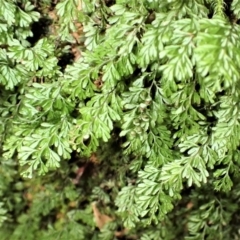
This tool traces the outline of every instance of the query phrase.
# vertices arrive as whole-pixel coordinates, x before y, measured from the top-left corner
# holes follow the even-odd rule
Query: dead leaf
[[[94,85],[99,89],[101,89],[103,85],[103,82],[101,78],[98,79],[94,81]]]
[[[33,195],[29,192],[28,191],[25,195],[25,197],[28,201],[32,201],[33,199]]]
[[[77,46],[74,46],[73,44],[72,51],[72,52],[74,56],[74,61],[76,61],[81,57],[81,53]]]
[[[186,207],[189,211],[193,206],[193,203],[191,202],[189,202]]]
[[[57,212],[56,218],[59,219],[64,219],[65,215],[61,212],[59,212],[58,214]]]
[[[72,202],[69,202],[68,206],[69,204],[69,206],[74,208],[75,207],[77,206],[77,201],[70,201]]]
[[[109,222],[113,221],[113,218],[110,217],[106,215],[101,213],[97,207],[95,202],[92,203],[92,208],[95,222],[97,227],[100,229],[102,229],[106,223],[107,224]]]
[[[77,170],[75,179],[72,180],[73,184],[78,184],[80,179],[83,174],[85,170],[87,165],[86,164],[83,166],[78,168],[78,170]]]
[[[79,41],[80,37],[78,33],[79,32],[72,32],[72,35],[74,39],[75,39],[78,44],[80,43],[80,39]]]
[[[48,14],[50,18],[54,21],[56,21],[58,17],[57,16],[56,12],[54,11],[49,11]]]
[[[95,164],[98,164],[100,161],[97,156],[96,153],[92,153],[89,159],[90,161],[91,162]]]

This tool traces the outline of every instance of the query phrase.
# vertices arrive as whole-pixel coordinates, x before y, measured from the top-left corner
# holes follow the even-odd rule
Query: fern
[[[71,0],[51,1],[47,0],[35,1],[0,1],[0,82],[1,86],[0,109],[0,198],[0,229],[1,239],[19,240],[44,239],[116,239],[120,238],[148,240],[199,239],[240,239],[238,222],[239,218],[239,154],[240,130],[239,126],[240,36],[239,20],[240,8],[239,1],[204,0],[147,0],[85,1]]]

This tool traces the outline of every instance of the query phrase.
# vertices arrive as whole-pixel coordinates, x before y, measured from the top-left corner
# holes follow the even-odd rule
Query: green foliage
[[[240,196],[239,173],[240,119],[239,115],[240,79],[240,1],[208,0],[146,0],[142,1],[128,0],[105,1],[101,0],[66,0],[56,1],[12,0],[6,1],[0,0],[0,148],[0,231],[1,239],[11,240],[52,239],[126,239],[156,240],[191,239],[240,239],[238,209]],[[97,201],[96,210],[91,204]]]

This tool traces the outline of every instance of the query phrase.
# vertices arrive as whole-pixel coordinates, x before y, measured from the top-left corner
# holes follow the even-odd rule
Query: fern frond
[[[212,8],[214,12],[214,15],[216,15],[224,17],[227,15],[225,15],[225,11],[226,3],[223,1],[225,0],[212,0],[210,3]]]

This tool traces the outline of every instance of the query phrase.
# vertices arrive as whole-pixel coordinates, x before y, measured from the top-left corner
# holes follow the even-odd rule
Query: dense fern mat
[[[7,240],[102,240],[126,239],[131,240],[240,240],[240,38],[240,0],[40,0],[0,0],[0,211],[0,240]]]

